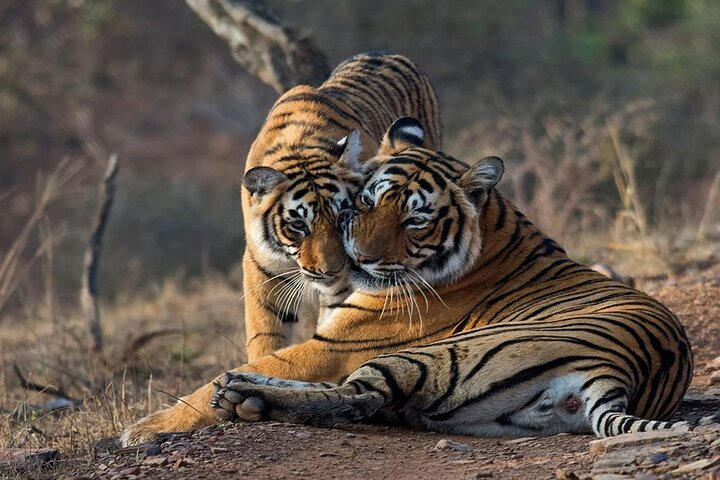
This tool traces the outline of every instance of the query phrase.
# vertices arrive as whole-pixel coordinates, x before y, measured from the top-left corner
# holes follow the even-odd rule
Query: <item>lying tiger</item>
[[[333,306],[331,317],[311,340],[289,347],[233,370],[188,396],[179,404],[145,419],[125,432],[125,443],[139,443],[179,424],[193,429],[217,418],[251,420],[273,419],[327,425],[348,421],[379,420],[439,431],[480,435],[544,435],[553,433],[594,431],[599,436],[672,427],[666,420],[676,408],[690,382],[693,367],[690,346],[680,323],[668,309],[648,296],[570,260],[558,244],[543,234],[494,188],[504,172],[501,160],[490,157],[470,167],[448,155],[421,147],[424,131],[418,120],[403,117],[390,127],[373,162],[377,168],[356,196],[354,215],[345,226],[345,247],[356,265],[351,273],[355,290],[345,302]]]

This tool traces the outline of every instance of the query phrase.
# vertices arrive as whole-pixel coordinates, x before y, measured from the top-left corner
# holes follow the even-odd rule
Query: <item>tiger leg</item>
[[[234,419],[249,421],[274,420],[325,426],[370,419],[383,405],[389,396],[382,390],[382,377],[365,378],[340,385],[288,381],[251,374],[231,374],[227,383],[217,385],[212,401],[212,406],[219,417],[227,420]]]
[[[211,400],[216,387],[227,381],[227,374],[223,374],[212,382],[201,387],[189,395],[183,397],[174,405],[145,417],[124,431],[121,437],[122,445],[132,445],[154,440],[163,432],[189,431],[217,423],[218,419],[211,405]],[[322,379],[339,379],[343,374],[344,359],[336,352],[328,351],[323,343],[312,340],[291,346],[235,369],[231,372],[255,372],[276,377],[302,379],[311,381]]]

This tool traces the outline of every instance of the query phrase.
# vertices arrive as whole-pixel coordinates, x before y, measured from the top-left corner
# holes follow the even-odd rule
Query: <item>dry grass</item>
[[[174,397],[187,393],[217,374],[244,361],[244,334],[240,296],[223,278],[210,276],[203,282],[184,289],[178,288],[178,281],[169,281],[150,298],[121,301],[114,305],[104,307],[104,327],[108,349],[105,358],[100,360],[87,354],[87,330],[83,320],[74,313],[65,315],[59,323],[40,316],[26,317],[24,313],[9,317],[0,328],[2,368],[0,374],[0,447],[57,447],[71,463],[59,463],[51,471],[38,473],[52,478],[65,468],[82,469],[97,448],[108,448],[126,425],[166,404],[174,403]],[[30,382],[57,387],[82,403],[77,407],[48,411],[50,395],[24,389],[13,372],[17,363]],[[172,334],[152,336],[159,331]],[[149,338],[138,338],[150,331]]]

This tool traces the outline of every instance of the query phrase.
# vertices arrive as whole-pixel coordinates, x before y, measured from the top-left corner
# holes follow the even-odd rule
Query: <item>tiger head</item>
[[[318,148],[307,148],[303,153],[294,148],[291,155],[312,155],[312,161],[279,162],[288,164],[282,170],[265,166],[252,168],[245,173],[243,180],[246,223],[248,243],[254,246],[264,258],[279,267],[297,265],[304,278],[321,290],[332,286],[338,278],[346,276],[349,263],[343,247],[343,240],[338,228],[338,222],[351,212],[353,197],[363,178],[359,158],[362,150],[358,130],[353,130],[349,135],[343,138],[335,145]],[[299,147],[307,147],[299,143]]]
[[[408,285],[420,286],[424,281],[437,286],[455,282],[471,269],[480,255],[483,240],[480,225],[482,210],[490,192],[501,178],[504,170],[502,159],[489,156],[471,167],[443,153],[420,148],[425,134],[420,122],[410,117],[403,117],[395,122],[386,133],[377,155],[370,161],[374,170],[356,195],[353,215],[344,225],[345,249],[354,263],[351,274],[353,285],[363,290],[381,290],[398,284],[398,279]]]

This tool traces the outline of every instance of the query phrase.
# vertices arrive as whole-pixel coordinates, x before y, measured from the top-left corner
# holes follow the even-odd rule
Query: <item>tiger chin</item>
[[[352,278],[356,292],[334,311],[335,323],[354,323],[359,318],[386,326],[365,341],[381,353],[357,366],[342,382],[290,381],[251,372],[231,372],[220,378],[213,394],[212,409],[223,420],[278,420],[325,426],[358,421],[392,423],[441,432],[486,436],[547,435],[563,432],[593,432],[599,436],[672,428],[687,429],[688,424],[668,422],[688,387],[692,374],[692,357],[689,342],[679,321],[667,308],[645,294],[572,261],[557,243],[545,235],[495,189],[504,171],[502,160],[490,157],[470,166],[441,152],[422,148],[423,128],[416,119],[402,118],[393,124],[373,161],[376,167],[357,194],[353,214],[345,226],[345,247],[354,264]],[[328,348],[341,348],[347,339],[324,336]]]

